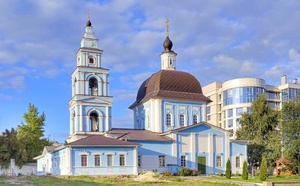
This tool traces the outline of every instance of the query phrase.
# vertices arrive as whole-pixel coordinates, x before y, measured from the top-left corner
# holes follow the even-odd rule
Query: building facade
[[[199,170],[204,174],[225,172],[227,159],[231,159],[233,170],[242,173],[242,162],[247,159],[247,141],[229,140],[230,132],[211,124],[206,121],[207,104],[211,102],[209,98],[203,95],[202,88],[198,80],[189,73],[176,70],[176,54],[172,49],[173,44],[168,35],[163,44],[164,50],[160,56],[161,70],[153,74],[142,83],[137,93],[136,99],[129,108],[133,111],[133,128],[113,128],[111,121],[112,98],[109,93],[108,69],[102,68],[101,59],[102,50],[98,49],[98,40],[94,37],[90,20],[86,24],[84,37],[81,41],[81,46],[77,54],[77,66],[72,74],[72,98],[69,103],[70,117],[70,134],[66,144],[55,146],[45,147],[43,153],[36,158],[39,175],[49,174],[58,175],[136,175],[145,170],[169,171],[174,174],[182,167]]]
[[[295,98],[300,91],[300,86],[296,78],[289,83],[287,81],[287,76],[285,75],[281,77],[281,85],[277,86],[271,85],[266,84],[265,80],[258,78],[240,78],[228,80],[224,82],[215,82],[210,84],[203,87],[203,93],[213,101],[207,105],[207,121],[232,132],[231,137],[233,138],[235,137],[234,133],[240,126],[238,120],[241,116],[243,112],[251,113],[251,105],[254,100],[263,94],[267,96],[268,103],[273,109],[277,110],[281,109],[285,101],[290,100]]]

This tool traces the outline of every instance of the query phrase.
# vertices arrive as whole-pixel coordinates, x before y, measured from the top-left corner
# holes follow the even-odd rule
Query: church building
[[[225,172],[227,159],[231,160],[232,172],[242,172],[242,162],[247,159],[247,141],[230,140],[230,132],[206,122],[206,105],[212,101],[203,95],[202,88],[198,80],[190,73],[176,70],[176,54],[172,49],[173,44],[169,37],[168,24],[167,20],[166,38],[162,45],[164,49],[160,56],[161,70],[153,74],[142,83],[137,93],[136,99],[129,107],[133,112],[133,128],[113,128],[112,117],[112,97],[109,92],[109,69],[103,68],[101,59],[102,51],[98,46],[98,39],[94,36],[92,24],[89,18],[86,24],[84,36],[81,40],[80,47],[76,55],[77,65],[72,74],[72,97],[69,103],[70,119],[70,135],[65,144],[45,147],[41,155],[35,158],[38,164],[38,175],[48,174],[57,175],[136,175],[145,170],[169,171],[174,174],[183,167],[200,170],[202,174],[221,173]]]

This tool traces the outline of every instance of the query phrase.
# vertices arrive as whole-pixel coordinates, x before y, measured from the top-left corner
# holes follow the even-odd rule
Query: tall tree
[[[231,163],[229,157],[226,163],[225,177],[228,179],[232,178],[231,177]]]
[[[275,163],[276,159],[280,157],[281,153],[281,135],[277,128],[279,124],[279,112],[272,109],[268,103],[265,95],[263,95],[254,100],[251,106],[252,113],[243,113],[240,119],[241,128],[236,132],[237,139],[251,140],[248,147],[248,151],[249,163],[253,165],[261,161],[262,156],[267,157],[267,162],[269,166]]]
[[[246,159],[243,164],[242,178],[244,180],[248,180],[248,165],[246,161]]]
[[[298,168],[299,166],[299,162],[300,140],[300,95],[298,95],[295,100],[291,100],[284,103],[282,110],[282,126],[281,124],[282,133],[283,141],[282,139],[283,149],[284,155],[292,162],[291,167],[294,172],[298,171],[299,172]]]
[[[17,131],[13,128],[9,131],[7,128],[0,136],[0,164],[1,168],[8,168],[10,164],[11,159],[15,159],[15,164],[21,168],[23,164],[28,161],[26,152],[25,148],[25,144],[23,140],[18,140],[17,135]]]
[[[260,169],[260,176],[259,176],[261,181],[265,181],[267,178],[268,177],[267,166],[266,158],[264,157],[262,157],[262,159]]]
[[[25,123],[23,123],[17,127],[18,134],[18,138],[26,143],[26,149],[28,157],[29,162],[33,161],[33,158],[41,154],[42,151],[44,146],[49,145],[49,142],[50,143],[48,139],[44,137],[45,115],[44,113],[40,114],[37,109],[33,104],[29,104],[28,111],[26,114],[25,112],[23,117],[25,121]]]

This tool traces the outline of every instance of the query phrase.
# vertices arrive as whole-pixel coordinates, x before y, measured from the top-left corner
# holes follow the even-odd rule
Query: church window
[[[172,65],[172,59],[170,59],[170,65]]]
[[[100,155],[95,155],[94,158],[95,162],[95,166],[100,166]]]
[[[164,167],[165,165],[165,156],[159,156],[159,165],[160,167]]]
[[[138,119],[137,122],[137,128],[140,129],[141,129],[141,125]]]
[[[92,64],[94,63],[94,58],[92,57],[89,58],[89,63]]]
[[[138,155],[138,167],[141,167],[142,166],[141,163],[142,158],[141,155]]]
[[[171,114],[169,113],[167,113],[166,118],[166,124],[167,126],[171,126]]]
[[[107,166],[113,166],[113,155],[109,154],[108,156],[107,154]]]
[[[97,132],[98,130],[98,114],[94,112],[93,111],[90,115],[90,126],[91,132]]]
[[[184,114],[180,114],[180,126],[184,126]]]
[[[236,156],[236,167],[238,168],[242,167],[240,165],[240,156]]]
[[[195,124],[199,121],[198,120],[196,113],[194,116],[193,114],[193,124]]]
[[[98,83],[97,79],[93,77],[94,78],[90,78],[89,81],[89,95],[96,96],[98,95],[97,91],[98,93]]]
[[[121,154],[119,158],[120,164],[120,166],[125,166],[125,155]]]
[[[87,166],[87,155],[81,155],[81,166]]]
[[[216,166],[218,167],[222,167],[221,156],[217,156],[216,159]]]
[[[181,156],[181,166],[186,167],[186,156]]]
[[[209,114],[207,117],[207,121],[210,121],[211,120],[211,116]]]

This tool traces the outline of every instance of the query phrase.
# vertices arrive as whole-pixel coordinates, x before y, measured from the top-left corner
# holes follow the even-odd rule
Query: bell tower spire
[[[112,97],[109,93],[109,69],[103,68],[101,64],[101,56],[103,51],[98,48],[98,39],[94,36],[92,24],[89,12],[88,15],[88,19],[85,26],[85,33],[80,43],[80,47],[76,55],[77,61],[77,65],[72,74],[72,97],[69,103],[70,119],[70,134],[68,142],[73,141],[85,136],[90,135],[101,134],[111,129],[112,121],[111,115],[112,101]]]
[[[166,19],[166,38],[163,44],[164,50],[160,56],[161,58],[161,69],[164,70],[176,70],[176,55],[177,55],[172,49],[173,44],[169,37],[169,19]]]

